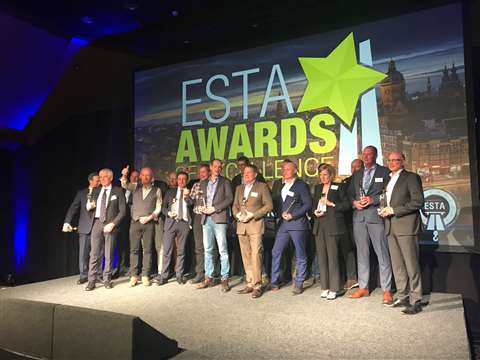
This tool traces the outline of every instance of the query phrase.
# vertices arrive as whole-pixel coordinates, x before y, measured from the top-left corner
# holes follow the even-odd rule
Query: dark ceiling
[[[73,0],[69,1],[7,0],[0,3],[0,10],[64,38],[80,38],[95,44],[123,51],[143,57],[156,58],[174,54],[181,57],[192,52],[228,51],[233,46],[253,46],[313,32],[318,32],[387,16],[392,16],[449,2],[444,0],[416,0],[386,1],[382,0],[354,1],[298,0],[294,1],[250,0],[236,1],[220,0],[192,0],[188,1],[170,0]],[[469,4],[477,1],[468,1]]]

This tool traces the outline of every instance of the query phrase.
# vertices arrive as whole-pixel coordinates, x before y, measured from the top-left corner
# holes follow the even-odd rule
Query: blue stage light
[[[14,247],[15,269],[16,274],[25,272],[26,268],[27,247],[28,239],[28,233],[31,199],[30,187],[28,170],[25,165],[25,159],[16,159],[14,167],[15,181],[13,185],[14,207]]]

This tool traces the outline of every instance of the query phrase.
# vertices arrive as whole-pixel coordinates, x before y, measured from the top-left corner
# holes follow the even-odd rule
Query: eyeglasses
[[[403,161],[403,159],[388,159],[388,162],[399,162]]]

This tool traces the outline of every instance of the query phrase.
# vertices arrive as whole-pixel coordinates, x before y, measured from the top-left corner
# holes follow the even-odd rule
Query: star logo
[[[327,107],[337,115],[349,129],[352,125],[354,113],[359,97],[388,75],[366,66],[358,64],[357,60],[353,33],[350,33],[326,58],[314,58],[300,57],[299,61],[305,73],[308,83],[302,99],[297,110],[299,112],[317,109]]]

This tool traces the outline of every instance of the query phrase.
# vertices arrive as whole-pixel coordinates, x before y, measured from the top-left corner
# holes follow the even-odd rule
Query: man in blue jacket
[[[297,268],[294,281],[293,294],[296,295],[303,293],[303,283],[305,279],[307,267],[306,240],[310,233],[310,225],[307,216],[307,212],[312,208],[312,199],[308,185],[302,180],[297,177],[297,165],[289,159],[285,159],[282,164],[282,175],[284,184],[281,191],[281,201],[278,202],[276,212],[279,214],[278,225],[274,246],[272,250],[272,265],[271,288],[274,291],[280,288],[279,278],[281,273],[280,269],[281,257],[287,245],[292,240],[295,248]]]

